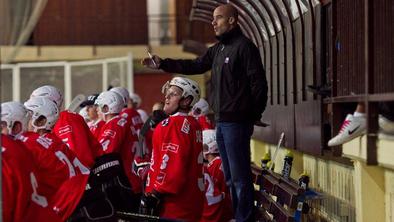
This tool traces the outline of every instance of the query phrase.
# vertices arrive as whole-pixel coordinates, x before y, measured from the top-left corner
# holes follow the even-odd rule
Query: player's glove
[[[147,155],[143,157],[136,157],[133,162],[133,173],[137,175],[142,179],[145,179],[149,170],[150,166],[150,159]]]
[[[163,196],[159,193],[154,191],[153,193],[148,193],[143,195],[141,198],[140,213],[142,214],[149,215],[158,216],[159,212],[159,205],[161,200],[161,196]]]
[[[151,127],[151,128],[155,128],[161,121],[169,117],[168,116],[163,110],[156,110],[154,111],[153,111],[150,123],[149,123]]]

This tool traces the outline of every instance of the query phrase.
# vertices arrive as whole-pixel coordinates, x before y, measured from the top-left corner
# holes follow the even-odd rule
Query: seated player
[[[191,108],[199,99],[200,91],[198,84],[192,80],[180,77],[175,77],[164,85],[163,92],[165,95],[165,102],[164,111],[170,116],[157,125],[154,131],[153,138],[153,150],[150,170],[148,174],[147,185],[144,196],[141,201],[141,213],[161,216],[167,218],[179,219],[187,221],[200,221],[203,209],[204,194],[203,173],[202,142],[202,134],[200,126],[193,117],[188,115]]]

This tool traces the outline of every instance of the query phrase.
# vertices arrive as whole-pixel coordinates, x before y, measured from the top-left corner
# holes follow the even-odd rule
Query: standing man
[[[212,73],[209,101],[215,114],[215,119],[217,123],[217,141],[223,165],[226,181],[231,190],[234,209],[237,221],[254,221],[253,210],[253,186],[250,165],[250,140],[253,130],[253,123],[260,120],[261,115],[265,108],[267,100],[267,83],[258,48],[247,38],[243,34],[238,24],[238,12],[232,5],[226,4],[218,7],[214,10],[212,23],[215,34],[219,42],[209,48],[204,55],[193,60],[186,60],[162,59],[157,56],[143,59],[142,64],[150,68],[161,69],[167,72],[190,74],[201,74],[211,69]]]

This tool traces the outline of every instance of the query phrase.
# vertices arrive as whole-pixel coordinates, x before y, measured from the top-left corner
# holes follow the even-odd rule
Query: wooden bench
[[[287,180],[280,175],[271,171],[265,170],[252,164],[252,171],[254,178],[254,184],[260,188],[255,191],[255,200],[257,208],[256,217],[257,221],[265,221],[288,222],[296,221],[295,214],[298,206],[301,212],[303,208],[302,202],[305,190],[298,185],[297,181],[291,179]]]

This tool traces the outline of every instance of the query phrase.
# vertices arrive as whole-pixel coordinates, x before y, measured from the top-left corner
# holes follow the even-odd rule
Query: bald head
[[[213,25],[216,36],[219,36],[229,31],[235,27],[236,27],[238,20],[238,13],[237,9],[233,6],[229,4],[219,5],[214,11],[213,14],[213,18],[212,25]]]
[[[232,5],[230,4],[226,4],[218,6],[215,10],[219,10],[222,11],[223,14],[228,17],[232,17],[237,20],[238,20],[238,13],[237,9]]]

